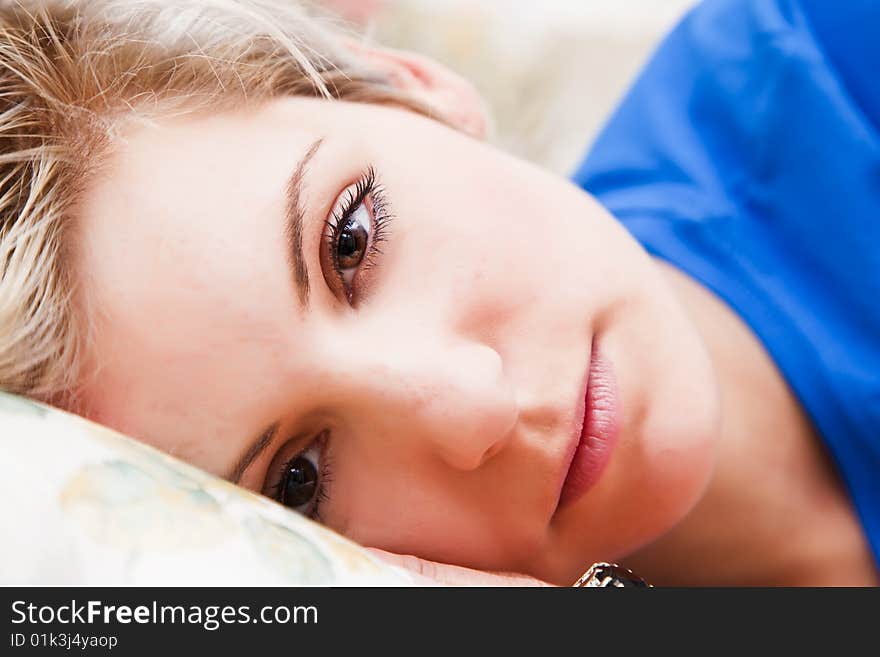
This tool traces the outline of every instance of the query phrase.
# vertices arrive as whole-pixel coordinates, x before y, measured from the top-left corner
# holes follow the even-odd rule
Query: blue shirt
[[[708,0],[691,11],[660,46],[576,172],[573,180],[597,197],[651,253],[676,265],[728,303],[748,324],[765,346],[826,444],[846,484],[877,563],[880,568],[880,2],[874,0]]]

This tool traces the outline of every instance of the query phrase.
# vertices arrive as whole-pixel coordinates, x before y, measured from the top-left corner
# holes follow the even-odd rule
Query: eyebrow
[[[238,460],[232,470],[225,478],[234,484],[238,484],[247,469],[268,446],[272,441],[280,425],[276,422],[267,428],[253,440],[248,448]]]
[[[288,262],[301,307],[306,310],[309,305],[309,298],[310,290],[308,273],[302,247],[304,216],[304,212],[301,201],[303,181],[309,162],[319,149],[324,139],[320,138],[313,142],[297,165],[286,184],[285,191],[286,202],[285,207],[285,235],[288,245]]]
[[[311,144],[295,168],[285,186],[284,232],[288,247],[288,262],[301,306],[308,309],[310,288],[308,273],[303,254],[302,245],[304,213],[301,201],[303,182],[309,161],[317,152],[323,142],[323,138],[319,138]],[[278,430],[279,425],[277,421],[265,429],[253,440],[225,478],[237,485],[248,468],[270,444]]]

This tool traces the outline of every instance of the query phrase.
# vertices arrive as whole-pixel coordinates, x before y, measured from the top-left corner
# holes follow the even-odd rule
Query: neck
[[[721,394],[722,423],[715,471],[704,495],[692,511],[666,535],[627,558],[624,563],[655,585],[877,585],[878,577],[866,540],[845,490],[820,439],[763,346],[739,317],[724,303],[692,279],[665,263],[658,262],[707,344],[718,375]]]

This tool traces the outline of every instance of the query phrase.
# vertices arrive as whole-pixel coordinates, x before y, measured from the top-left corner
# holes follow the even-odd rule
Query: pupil
[[[345,269],[349,269],[358,266],[362,258],[366,246],[367,236],[365,228],[358,224],[350,224],[339,236],[337,243],[337,255],[340,268]]]
[[[283,484],[282,504],[292,507],[301,506],[309,502],[315,494],[317,484],[318,474],[312,462],[302,457],[297,457],[289,466]]]
[[[339,244],[339,252],[342,257],[350,257],[357,249],[357,240],[351,232],[345,230],[340,237]]]

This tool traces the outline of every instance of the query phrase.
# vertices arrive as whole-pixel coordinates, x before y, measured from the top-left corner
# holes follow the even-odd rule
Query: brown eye
[[[360,264],[366,251],[369,236],[366,228],[356,221],[356,217],[352,216],[345,227],[341,230],[336,243],[337,262],[340,269],[345,270],[355,268]]]
[[[317,436],[306,449],[298,452],[291,451],[300,446],[296,440],[289,441],[277,453],[269,467],[263,490],[266,495],[294,511],[320,522],[322,502],[327,500],[327,489],[330,479],[329,465],[326,456],[326,448],[329,432],[325,430]]]
[[[385,240],[386,227],[391,218],[384,201],[382,186],[376,180],[375,173],[371,167],[361,178],[344,189],[337,198],[326,220],[319,251],[321,270],[328,287],[336,297],[354,307],[364,298],[369,296],[372,276],[366,272],[376,266],[383,252],[376,246]]]
[[[295,510],[310,503],[317,493],[319,474],[315,465],[309,460],[301,455],[286,463],[280,484],[279,502]]]

